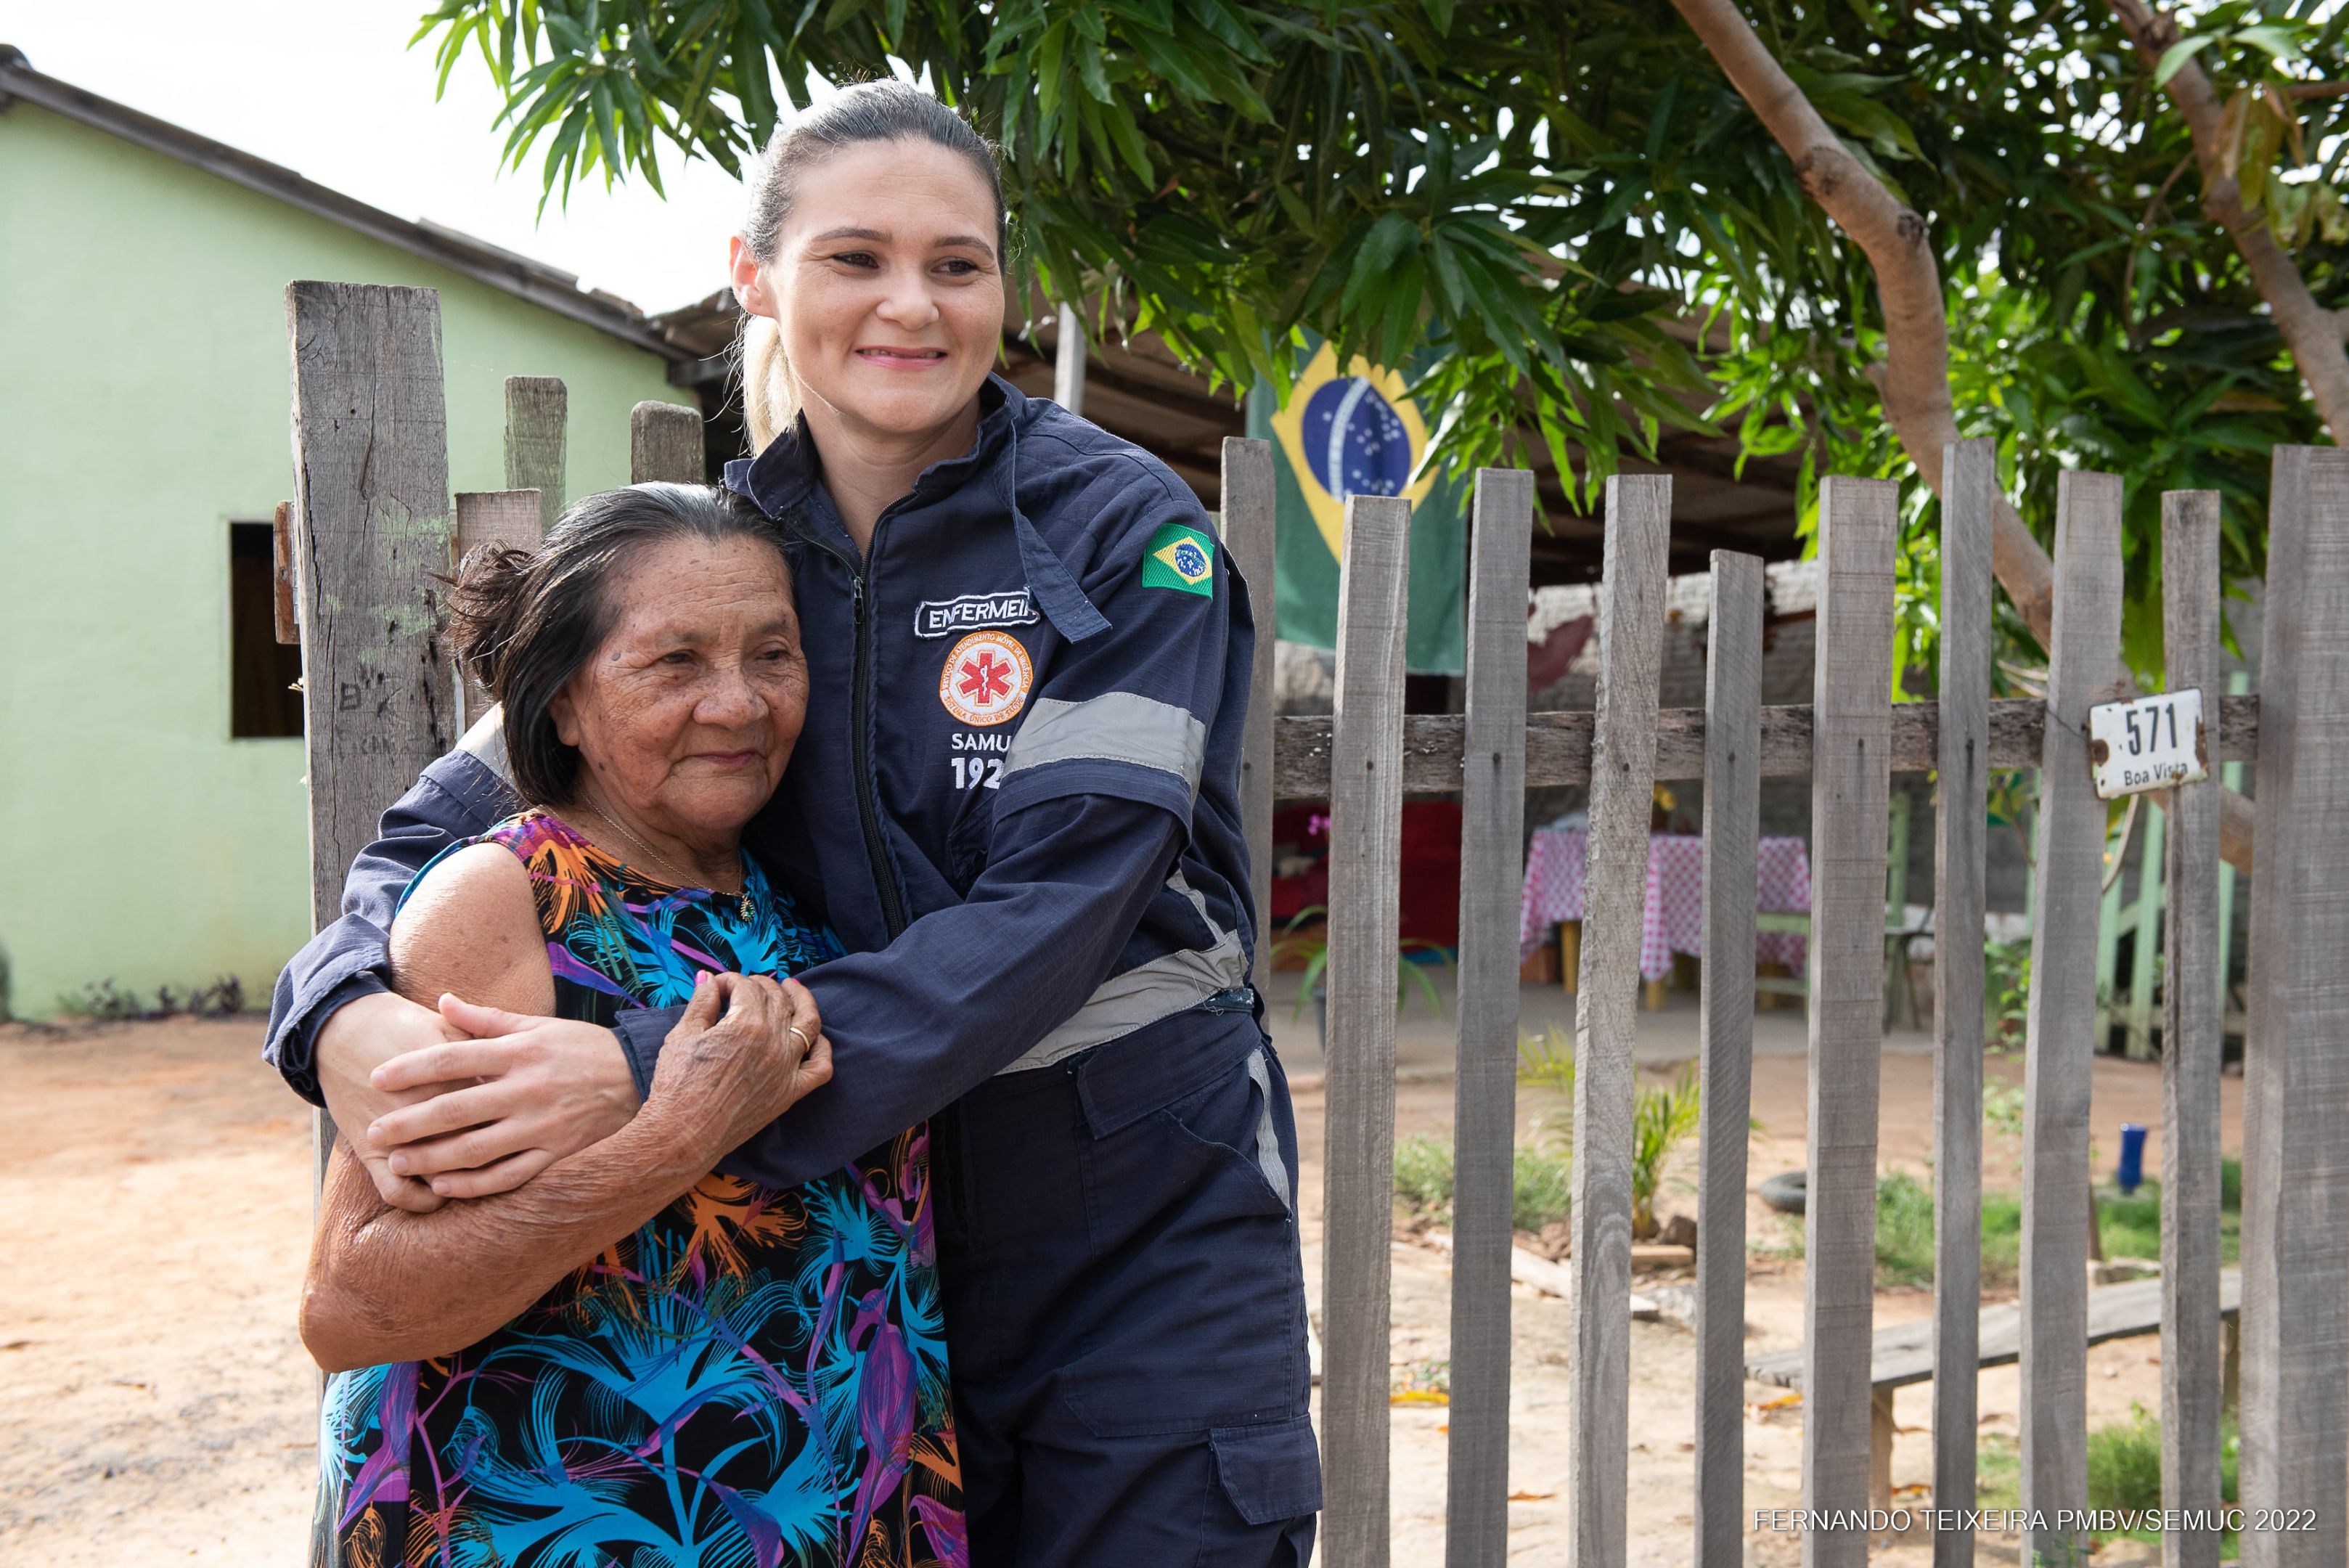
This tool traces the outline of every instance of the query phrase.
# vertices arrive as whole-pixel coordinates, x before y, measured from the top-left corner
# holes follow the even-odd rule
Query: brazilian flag
[[[1274,441],[1277,496],[1278,636],[1324,649],[1335,647],[1345,504],[1348,494],[1402,495],[1413,504],[1406,663],[1413,673],[1457,675],[1464,672],[1465,483],[1430,475],[1413,478],[1428,446],[1428,423],[1404,393],[1411,379],[1356,357],[1341,373],[1330,345],[1322,343],[1284,404],[1277,406],[1269,385],[1254,388],[1247,404],[1247,434]]]

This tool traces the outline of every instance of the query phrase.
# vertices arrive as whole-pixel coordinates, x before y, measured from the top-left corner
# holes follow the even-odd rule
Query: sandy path
[[[313,1476],[315,1376],[292,1328],[309,1221],[307,1117],[255,1059],[256,1023],[238,1020],[113,1026],[67,1035],[0,1027],[0,1269],[10,1282],[0,1311],[0,1563],[52,1565],[189,1563],[249,1568],[300,1563]],[[1681,1326],[1633,1324],[1630,1534],[1634,1563],[1677,1566],[1689,1561],[1692,1341]],[[1564,1552],[1567,1304],[1520,1288],[1514,1297],[1513,1459],[1512,1560],[1551,1563]],[[1446,1411],[1402,1406],[1393,1412],[1395,1562],[1442,1560]],[[1394,1250],[1394,1359],[1398,1368],[1448,1357],[1449,1272],[1444,1253],[1408,1243]],[[1802,1165],[1806,1063],[1783,1048],[1755,1061],[1754,1179]],[[1884,1161],[1921,1169],[1930,1145],[1930,1057],[1896,1043],[1884,1057]],[[1748,1506],[1792,1506],[1798,1493],[1800,1411],[1748,1408]],[[2132,1399],[2158,1404],[2158,1343],[2148,1339],[2101,1346],[2090,1354],[2091,1423],[2125,1417]],[[2158,1069],[2099,1058],[2093,1115],[2100,1158],[2109,1160],[2123,1119],[2159,1125]],[[1290,1050],[1307,1169],[1302,1182],[1309,1289],[1319,1301],[1321,1097],[1317,1064]],[[1749,1283],[1749,1342],[1761,1348],[1800,1339],[1801,1266],[1757,1261]],[[1451,1085],[1410,1062],[1397,1097],[1400,1131],[1450,1137]],[[1899,1394],[1896,1483],[1920,1483],[1929,1471],[1930,1385]],[[2014,1369],[1982,1376],[1984,1430],[2013,1434],[2019,1395]],[[1928,1314],[1928,1292],[1880,1293],[1879,1324]],[[1793,1563],[1798,1539],[1757,1536],[1755,1564]],[[1521,1096],[1520,1125],[1563,1109],[1544,1091]],[[2013,1186],[2016,1151],[1992,1146],[1991,1184]],[[2225,1085],[2232,1150],[2240,1079]],[[1923,1541],[1911,1540],[1887,1559],[1922,1561]],[[2012,1543],[1984,1539],[1985,1556],[2013,1560]],[[1751,1227],[1765,1234],[1766,1210],[1754,1204]],[[1779,1392],[1749,1385],[1754,1404]],[[1656,1055],[1675,1054],[1663,1027]]]
[[[55,1567],[188,1562],[261,1567],[301,1563],[314,1467],[314,1373],[292,1326],[310,1218],[306,1115],[256,1060],[257,1024],[234,1019],[109,1027],[62,1038],[0,1028],[0,1072],[10,1086],[0,1109],[0,1448],[9,1481],[0,1495],[0,1561]]]

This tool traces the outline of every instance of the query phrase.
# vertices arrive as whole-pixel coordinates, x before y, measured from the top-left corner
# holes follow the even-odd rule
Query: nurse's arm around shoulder
[[[678,1048],[665,1051],[644,1108],[607,1138],[554,1164],[519,1189],[416,1214],[385,1205],[343,1136],[331,1155],[303,1298],[300,1332],[314,1358],[327,1371],[451,1354],[507,1324],[564,1277],[691,1188],[728,1151],[830,1076],[830,1060],[811,997],[796,984],[723,973],[702,976],[680,1027]],[[399,993],[425,1004],[457,991],[513,1013],[545,1015],[554,1004],[552,976],[524,867],[507,849],[487,843],[453,854],[419,886],[390,932],[394,980]],[[472,1077],[481,1042],[455,1041],[438,1047],[436,1068],[447,1081]],[[790,1031],[796,1025],[817,1044],[803,1056]]]

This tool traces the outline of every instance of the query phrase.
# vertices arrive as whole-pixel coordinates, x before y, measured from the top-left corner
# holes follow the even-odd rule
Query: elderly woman
[[[787,565],[769,523],[747,502],[698,487],[642,485],[583,500],[533,553],[482,550],[466,561],[451,597],[460,654],[503,705],[503,738],[525,810],[438,857],[411,882],[390,933],[394,985],[426,1005],[453,992],[515,1012],[611,1023],[624,1010],[689,1004],[641,1110],[617,1132],[512,1192],[416,1213],[387,1206],[345,1141],[332,1157],[304,1303],[301,1332],[330,1379],[322,1437],[321,1533],[337,1537],[347,1563],[646,1564],[959,1561],[964,1546],[922,1127],[826,1177],[782,1190],[712,1168],[831,1074],[812,998],[786,976],[840,950],[740,849],[741,828],[773,793],[801,730],[808,691]]]

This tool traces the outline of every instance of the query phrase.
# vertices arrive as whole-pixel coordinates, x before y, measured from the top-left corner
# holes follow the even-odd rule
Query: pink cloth
[[[1650,835],[1640,968],[1644,980],[1661,979],[1671,971],[1672,952],[1701,953],[1704,845],[1698,835]],[[1520,957],[1530,956],[1541,944],[1551,923],[1584,919],[1587,832],[1582,828],[1537,830],[1528,853],[1521,905]],[[1795,837],[1763,837],[1757,845],[1757,909],[1771,912],[1808,911],[1811,882],[1804,841]],[[1798,933],[1764,933],[1757,934],[1757,961],[1782,963],[1800,974],[1806,960],[1806,941]]]

